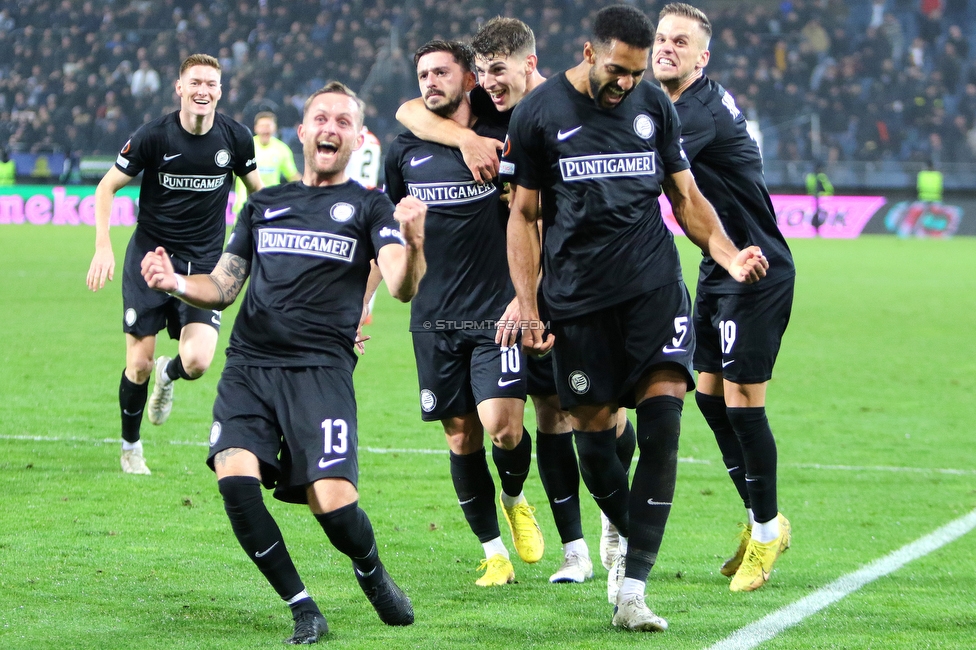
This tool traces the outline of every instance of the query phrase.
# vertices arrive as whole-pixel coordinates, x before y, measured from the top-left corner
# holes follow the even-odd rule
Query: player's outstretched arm
[[[752,246],[740,251],[728,237],[713,207],[701,193],[689,169],[666,176],[663,188],[671,204],[675,218],[691,241],[729,272],[736,281],[748,284],[753,283],[764,277],[769,264],[758,246]]]
[[[104,287],[106,279],[113,280],[114,276],[115,260],[109,232],[113,201],[117,192],[131,181],[132,177],[123,173],[113,166],[100,181],[95,191],[95,225],[96,229],[95,252],[86,279],[86,284],[91,291],[96,291]]]
[[[157,247],[155,251],[148,252],[142,261],[141,268],[142,274],[150,288],[170,294],[191,305],[206,309],[222,310],[234,302],[240,292],[249,273],[249,263],[241,257],[226,252],[222,255],[216,268],[209,274],[180,275],[175,273],[169,256],[163,247]]]
[[[400,231],[405,243],[401,246],[391,244],[382,247],[377,254],[377,264],[392,296],[403,302],[409,302],[417,292],[421,280],[426,271],[426,262],[424,254],[424,226],[427,206],[414,196],[405,196],[397,204],[393,215],[400,225]]]
[[[498,175],[499,164],[498,153],[504,144],[496,139],[479,136],[472,130],[464,127],[454,121],[437,115],[427,109],[422,98],[415,98],[401,105],[396,114],[397,120],[415,135],[424,140],[459,149],[465,162],[477,182],[487,183]]]
[[[509,267],[519,305],[519,316],[523,325],[522,334],[523,347],[528,353],[545,354],[551,349],[554,343],[553,335],[544,339],[544,330],[539,313],[537,294],[541,243],[537,223],[540,216],[539,192],[522,187],[517,187],[514,193],[507,231],[508,246],[507,250]]]

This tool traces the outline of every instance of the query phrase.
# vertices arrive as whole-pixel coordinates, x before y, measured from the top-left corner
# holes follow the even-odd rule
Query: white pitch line
[[[745,627],[738,630],[725,639],[711,646],[708,650],[749,650],[775,637],[780,633],[879,578],[892,573],[906,564],[933,552],[976,528],[976,509],[968,514],[854,572],[845,575],[797,602],[784,607]]]
[[[908,467],[886,466],[860,466],[838,465],[828,465],[809,463],[787,463],[780,466],[802,469],[831,470],[844,471],[869,471],[892,472],[925,473],[938,473],[954,475],[972,475],[976,474],[976,470],[943,468],[924,468]]]
[[[810,463],[782,463],[779,467],[834,471],[848,471],[861,472],[866,471],[920,473],[934,473],[952,475],[976,475],[976,470],[947,468],[929,468],[886,466],[865,466],[829,465]],[[44,442],[87,442],[95,444],[115,444],[119,442],[119,438],[94,439],[75,436],[6,435],[0,435],[0,440],[18,440]],[[440,455],[447,453],[447,449],[397,448],[381,448],[362,445],[359,449],[366,452],[380,454],[407,454]],[[191,441],[169,440],[166,444],[181,446],[196,446],[205,447],[209,446],[207,441]],[[679,458],[679,462],[689,464],[712,465],[710,460],[691,457]]]

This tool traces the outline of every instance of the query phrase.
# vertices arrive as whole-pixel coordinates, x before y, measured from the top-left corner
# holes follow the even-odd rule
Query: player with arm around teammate
[[[411,310],[411,327],[421,392],[422,419],[441,422],[450,450],[451,475],[460,507],[486,553],[481,568],[486,573],[475,582],[482,587],[513,583],[515,572],[499,532],[494,483],[487,464],[484,440],[486,432],[492,441],[491,454],[501,482],[500,499],[519,557],[530,564],[540,560],[544,551],[544,539],[522,490],[531,465],[531,439],[523,425],[525,393],[524,360],[517,345],[499,346],[495,341],[495,324],[514,298],[505,252],[506,205],[501,201],[496,183],[481,184],[472,177],[458,149],[422,140],[411,133],[400,134],[390,147],[386,159],[387,191],[394,200],[410,194],[422,198],[429,206],[425,243],[429,268]],[[475,83],[472,48],[458,41],[432,41],[420,47],[414,57],[425,109],[489,136],[504,137],[504,128],[475,119],[468,96]]]
[[[210,272],[221,255],[226,229],[225,213],[234,173],[254,192],[263,187],[254,161],[254,144],[248,129],[215,111],[221,95],[221,66],[215,57],[197,53],[183,60],[175,87],[180,99],[180,109],[140,127],[122,149],[114,165],[99,182],[95,195],[96,247],[87,277],[87,287],[94,292],[114,277],[115,263],[109,232],[113,200],[117,192],[142,171],[144,176],[140,186],[138,224],[126,250],[122,283],[126,362],[119,389],[122,437],[121,467],[128,474],[151,474],[144,459],[140,432],[143,412],[147,404],[149,376],[155,368],[156,379],[147,414],[151,423],[161,425],[168,417],[172,408],[173,382],[177,379],[196,380],[209,368],[216,346],[220,324],[220,311],[193,307],[147,288],[140,275],[139,265],[145,253],[159,246],[167,247],[175,267],[182,272]],[[154,361],[156,334],[164,328],[179,344],[179,354],[173,359],[163,356]]]
[[[224,308],[235,300],[248,276],[250,282],[232,333],[214,407],[208,463],[215,472],[228,517],[241,546],[292,611],[296,628],[287,643],[313,643],[329,629],[318,607],[305,590],[276,523],[264,504],[260,486],[274,487],[276,497],[287,502],[307,503],[333,545],[352,560],[357,581],[385,624],[410,625],[414,617],[411,603],[390,577],[379,558],[371,523],[358,504],[357,411],[351,375],[357,359],[353,350],[371,258],[377,261],[392,295],[405,302],[414,296],[426,268],[423,247],[425,205],[409,196],[394,207],[386,196],[347,179],[344,171],[362,125],[362,102],[345,85],[333,81],[308,98],[298,134],[304,148],[305,166],[302,182],[281,185],[253,195],[243,210],[220,262],[211,275],[176,275],[163,248],[147,254],[141,268],[148,285],[204,308]]]
[[[702,194],[712,203],[728,235],[737,246],[759,245],[771,265],[762,283],[747,285],[736,282],[706,254],[701,261],[694,313],[694,325],[697,341],[693,367],[699,372],[696,402],[716,438],[729,474],[745,506],[749,522],[743,527],[736,553],[720,567],[721,574],[732,577],[731,591],[752,591],[767,582],[774,562],[791,544],[791,523],[777,510],[777,448],[764,410],[767,386],[791,312],[795,273],[791,252],[779,228],[764,179],[761,153],[731,95],[721,86],[704,75],[712,26],[704,12],[684,3],[672,3],[661,9],[652,57],[654,75],[671,98],[681,120],[683,146]]]
[[[593,576],[592,565],[582,531],[579,496],[579,474],[568,413],[560,408],[553,377],[551,356],[539,357],[529,356],[525,359],[527,392],[535,407],[537,429],[536,446],[537,465],[563,546],[563,563],[549,581],[579,583]],[[471,41],[480,85],[471,92],[472,110],[479,119],[508,128],[512,110],[525,96],[543,83],[546,79],[539,73],[534,34],[527,24],[515,18],[495,17],[482,26]],[[473,130],[426,109],[422,97],[406,102],[398,111],[398,117],[413,134],[425,140],[459,148],[473,174],[478,178],[479,166],[471,162],[481,153],[493,157],[492,170],[498,170],[496,146],[502,143],[493,138],[480,136]],[[621,463],[629,469],[635,446],[634,431],[626,417],[625,409],[618,412],[618,432],[617,447]],[[496,343],[508,346],[516,345],[518,329],[518,302],[514,300],[500,320]],[[600,547],[601,558],[608,569],[616,552],[618,536],[611,523],[604,516]]]
[[[570,411],[583,479],[599,506],[620,532],[621,554],[611,571],[620,578],[607,595],[614,604],[613,624],[627,629],[649,631],[667,629],[667,621],[651,612],[644,600],[645,580],[656,560],[674,494],[680,421],[685,392],[694,386],[691,365],[695,339],[690,327],[691,305],[673,238],[661,219],[657,199],[662,190],[667,194],[677,219],[691,239],[741,282],[756,282],[765,274],[766,261],[757,246],[739,251],[724,233],[714,211],[698,190],[680,146],[677,115],[662,90],[643,80],[654,31],[645,15],[630,5],[616,5],[598,11],[580,65],[553,77],[522,101],[513,114],[504,162],[511,163],[515,189],[509,228],[509,262],[521,309],[524,347],[541,354],[553,349],[556,384],[562,406]],[[631,487],[614,450],[615,414],[619,405],[636,407],[638,444],[641,451]],[[540,255],[537,222],[541,215],[539,194],[550,213],[542,255],[544,296],[552,317],[552,337],[540,327],[536,294]]]

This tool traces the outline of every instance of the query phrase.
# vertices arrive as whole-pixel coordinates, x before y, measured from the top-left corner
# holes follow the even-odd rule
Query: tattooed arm
[[[141,267],[142,273],[149,287],[170,294],[191,305],[206,309],[222,310],[234,302],[240,292],[249,273],[249,263],[240,257],[227,252],[222,255],[217,266],[209,275],[199,274],[184,276],[175,273],[169,256],[161,246],[154,251],[148,252],[144,258]]]

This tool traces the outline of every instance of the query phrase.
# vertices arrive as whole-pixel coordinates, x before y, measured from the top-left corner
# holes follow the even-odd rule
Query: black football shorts
[[[421,412],[423,421],[437,421],[474,412],[482,401],[494,398],[507,398],[526,399],[525,359],[518,343],[511,347],[502,347],[494,342],[495,330],[451,330],[434,332],[413,332],[413,341],[419,379]]]
[[[719,294],[699,293],[695,300],[694,323],[698,344],[694,359],[694,370],[720,374],[728,381],[739,384],[763,383],[771,379],[773,367],[779,351],[782,338],[790,319],[794,290],[794,277],[790,278],[757,291],[741,294]]]
[[[218,384],[209,441],[210,447],[207,463],[213,469],[215,456],[226,449],[241,448],[252,452],[260,460],[262,483],[269,488],[275,488],[275,498],[292,503],[307,503],[306,486],[322,478],[344,478],[355,486],[358,482],[358,444],[357,411],[351,371],[329,367],[265,367],[232,365],[225,367]]]
[[[204,323],[219,331],[221,320],[221,311],[193,307],[165,293],[149,288],[141,272],[141,263],[146,253],[160,245],[142,233],[137,226],[128,244],[123,265],[122,291],[123,299],[123,331],[137,337],[152,336],[165,328],[172,339],[179,339],[182,328],[189,323]],[[209,274],[216,264],[190,263],[171,256],[175,272],[183,275],[204,273]]]
[[[674,365],[686,375],[689,391],[694,388],[692,361],[695,345],[695,338],[691,323],[691,302],[686,286],[680,281],[600,310],[571,319],[552,321],[556,342],[553,350],[556,388],[563,408],[567,410],[577,406],[614,403],[627,408],[636,407],[634,389],[638,381],[654,368],[663,365]]]

